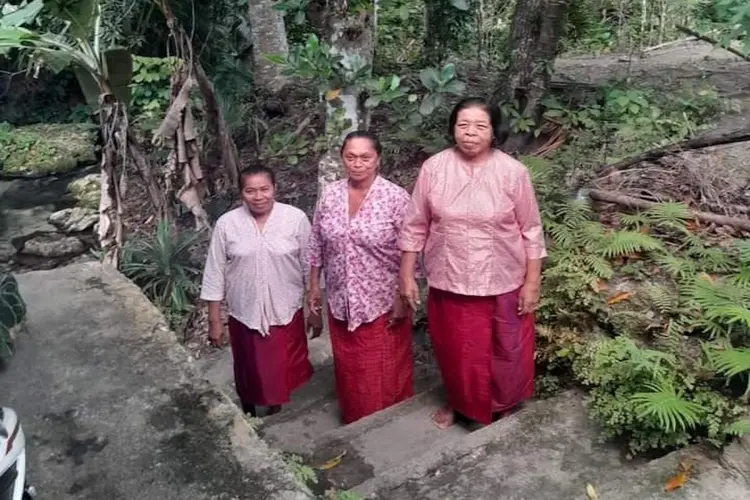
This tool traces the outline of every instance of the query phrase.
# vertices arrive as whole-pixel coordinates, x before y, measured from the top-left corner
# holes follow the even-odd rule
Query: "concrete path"
[[[84,263],[57,269],[17,275],[28,308],[27,331],[18,340],[18,350],[7,371],[0,375],[0,403],[17,409],[28,437],[29,478],[43,500],[171,500],[246,499],[301,500],[310,498],[308,491],[299,488],[277,454],[273,454],[248,425],[243,415],[224,394],[216,390],[190,366],[189,357],[165,325],[163,317],[140,292],[138,288],[116,272],[97,263]]]

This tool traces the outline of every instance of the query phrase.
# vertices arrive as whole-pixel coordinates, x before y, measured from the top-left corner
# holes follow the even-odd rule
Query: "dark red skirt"
[[[253,405],[268,406],[281,405],[289,402],[291,393],[310,379],[314,371],[308,357],[308,350],[303,310],[299,309],[289,324],[282,326],[272,326],[268,336],[263,336],[256,330],[252,330],[242,323],[232,317],[229,318],[229,329],[234,365],[234,371],[236,390],[243,405]]]
[[[337,397],[343,423],[348,424],[413,396],[412,322],[409,317],[390,328],[388,326],[390,313],[381,316],[372,322],[362,325],[352,332],[347,330],[347,323],[335,319],[329,310],[329,326],[334,358],[334,366]]]
[[[492,414],[510,410],[524,400],[534,396],[534,318],[531,314],[523,316],[517,314],[519,290],[497,296],[481,297],[460,295],[431,288],[428,295],[428,328],[444,385],[448,404],[455,410],[466,417],[484,424],[492,423]]]

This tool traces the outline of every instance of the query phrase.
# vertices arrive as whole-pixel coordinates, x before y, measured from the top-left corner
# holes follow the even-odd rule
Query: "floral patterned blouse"
[[[308,250],[309,264],[314,267],[322,267],[325,274],[327,300],[332,314],[336,319],[348,322],[348,331],[353,331],[363,324],[371,322],[392,309],[397,286],[400,263],[400,251],[398,245],[398,236],[410,197],[404,189],[378,175],[356,214],[349,217],[348,187],[345,179],[330,184],[324,191],[314,216]]]

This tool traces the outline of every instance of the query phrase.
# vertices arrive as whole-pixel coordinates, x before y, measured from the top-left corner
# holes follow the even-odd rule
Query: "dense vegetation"
[[[719,444],[750,429],[746,416],[750,371],[750,245],[741,231],[718,234],[713,227],[696,223],[691,199],[673,198],[640,211],[591,204],[584,188],[597,177],[596,168],[649,149],[692,137],[727,110],[726,101],[707,85],[667,92],[630,81],[613,81],[602,87],[551,87],[547,68],[560,52],[582,54],[613,52],[630,54],[683,37],[682,24],[726,44],[744,45],[750,16],[741,0],[661,0],[648,2],[603,0],[519,0],[515,3],[454,0],[383,0],[373,27],[370,1],[360,0],[321,16],[322,3],[311,0],[282,0],[260,18],[265,27],[281,24],[284,43],[268,49],[270,34],[254,35],[258,2],[230,0],[207,3],[132,1],[103,3],[96,27],[76,34],[70,17],[38,0],[39,11],[24,24],[0,20],[0,54],[6,48],[5,68],[11,72],[32,53],[47,64],[34,84],[18,75],[0,102],[0,120],[19,125],[32,122],[89,122],[98,104],[77,87],[69,66],[60,67],[59,79],[50,77],[50,53],[117,46],[134,54],[126,84],[99,66],[87,68],[98,83],[127,104],[127,121],[109,121],[96,115],[106,135],[115,130],[141,145],[159,178],[147,177],[137,154],[126,157],[141,176],[141,196],[155,186],[168,194],[150,197],[153,224],[136,228],[119,253],[120,267],[182,328],[198,325],[195,299],[202,254],[193,251],[206,235],[188,229],[204,204],[229,195],[233,172],[229,166],[227,140],[239,147],[241,161],[261,160],[276,167],[295,187],[281,194],[290,200],[316,195],[316,177],[329,181],[328,165],[342,134],[352,123],[378,130],[385,144],[384,173],[408,188],[422,159],[447,145],[445,125],[450,106],[460,95],[477,94],[493,98],[504,113],[505,128],[533,175],[550,244],[550,255],[544,271],[543,300],[539,313],[538,382],[540,397],[572,385],[587,389],[592,416],[601,424],[606,438],[621,438],[631,454],[670,449],[701,440]],[[174,165],[175,146],[188,130],[184,111],[195,121],[196,145],[207,177],[183,184],[182,164]],[[531,53],[526,68],[518,52],[525,37],[555,37],[551,51]],[[522,31],[523,13],[549,21],[550,31],[536,34]],[[356,32],[347,47],[328,35],[328,23]],[[191,205],[177,195],[177,185],[203,192],[203,199]],[[184,83],[203,71],[209,76],[213,90],[200,83],[182,93]],[[517,94],[532,79],[543,87],[543,96]],[[55,33],[69,42],[65,47],[54,45],[47,33]],[[29,32],[3,33],[3,22]],[[169,18],[175,40],[164,33]],[[359,39],[369,28],[376,32],[366,40]],[[171,210],[182,200],[183,210]]]

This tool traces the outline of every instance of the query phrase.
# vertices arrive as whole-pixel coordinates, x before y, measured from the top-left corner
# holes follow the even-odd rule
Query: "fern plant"
[[[122,254],[121,269],[124,274],[140,287],[150,299],[169,314],[184,314],[190,310],[198,290],[197,280],[202,270],[192,263],[191,251],[203,235],[199,232],[189,231],[173,232],[168,221],[160,220],[153,238],[142,238],[124,245]]]

